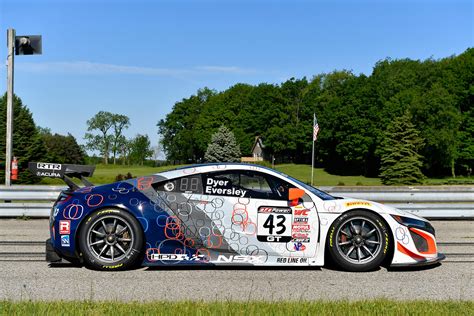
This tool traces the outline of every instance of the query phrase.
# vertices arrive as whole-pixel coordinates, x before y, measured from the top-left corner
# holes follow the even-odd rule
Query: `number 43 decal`
[[[257,240],[264,242],[288,242],[292,240],[291,234],[292,212],[290,208],[264,207],[260,207],[258,211],[257,222]]]
[[[284,233],[286,229],[285,225],[284,225],[286,218],[284,215],[276,215],[277,220],[280,221],[276,224],[276,228],[280,229],[275,231],[275,234],[279,235]],[[272,235],[275,227],[274,222],[274,215],[272,214],[267,217],[267,219],[263,225],[264,228],[268,229],[270,235]]]

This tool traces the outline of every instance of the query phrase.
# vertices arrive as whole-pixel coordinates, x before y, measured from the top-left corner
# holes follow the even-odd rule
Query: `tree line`
[[[127,116],[106,112],[100,112],[87,121],[88,131],[85,136],[86,145],[79,145],[75,137],[70,134],[64,135],[54,133],[48,128],[43,128],[35,124],[31,113],[18,96],[14,96],[13,105],[13,155],[18,158],[19,172],[19,178],[15,184],[39,182],[39,178],[35,177],[27,170],[28,162],[41,161],[75,164],[96,163],[97,159],[88,156],[86,150],[96,150],[101,153],[103,162],[107,164],[110,154],[115,164],[119,159],[122,164],[143,164],[153,153],[158,154],[159,148],[151,148],[149,139],[147,135],[137,135],[129,140],[123,136],[123,131],[130,126],[130,120]],[[0,100],[0,183],[4,183],[5,179],[6,117],[6,94]]]
[[[118,114],[105,111],[100,111],[87,121],[88,131],[85,135],[86,143],[86,148],[93,151],[98,151],[103,158],[103,163],[108,165],[110,156],[112,154],[113,164],[116,164],[119,158],[122,164],[138,164],[143,165],[147,158],[154,153],[158,153],[160,149],[157,147],[152,148],[148,135],[137,134],[134,138],[127,139],[122,133],[130,126],[130,119],[125,115]]]
[[[386,147],[397,146],[387,141],[391,137],[400,137],[393,134],[402,123],[400,117],[407,121],[413,139],[408,151],[417,155],[414,164],[418,164],[425,175],[436,176],[470,174],[474,163],[474,49],[470,48],[460,55],[439,59],[416,60],[404,59],[393,60],[389,58],[376,63],[370,75],[358,74],[345,70],[315,75],[311,80],[292,78],[280,84],[261,83],[257,85],[237,84],[221,92],[205,88],[198,90],[196,94],[177,102],[170,113],[157,124],[168,159],[175,162],[188,163],[204,161],[204,156],[212,135],[223,124],[229,127],[234,133],[243,156],[250,156],[255,136],[262,136],[267,154],[274,156],[277,162],[310,163],[311,157],[313,112],[317,115],[320,131],[315,148],[315,155],[318,166],[337,174],[359,174],[367,176],[379,176],[386,168],[381,170],[382,162],[389,163],[394,156]]]

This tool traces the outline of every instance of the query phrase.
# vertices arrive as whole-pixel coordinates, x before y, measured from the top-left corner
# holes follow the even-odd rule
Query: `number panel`
[[[257,240],[263,242],[276,242],[283,243],[290,242],[292,239],[291,229],[292,221],[292,210],[289,208],[267,207],[263,206],[258,209],[257,222]]]

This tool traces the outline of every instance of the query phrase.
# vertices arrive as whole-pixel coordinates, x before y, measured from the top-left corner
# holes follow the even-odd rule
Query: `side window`
[[[210,173],[203,175],[203,189],[204,187],[203,194],[214,195],[230,196],[243,197],[247,197],[247,191],[239,186],[240,181],[239,172],[217,172],[213,173]]]
[[[282,180],[262,173],[251,171],[222,171],[218,172],[205,174],[203,180],[204,194],[243,197],[262,199],[288,200],[288,190],[292,185]]]
[[[252,172],[245,173],[244,172],[240,174],[240,186],[248,191],[248,197],[252,198],[269,199],[273,199],[273,192],[268,182],[264,176],[260,174]]]
[[[283,200],[288,200],[289,196],[289,189],[291,188],[295,188],[295,186],[279,178],[270,175],[266,175],[267,178],[270,185],[273,190],[275,196],[274,199]]]
[[[174,192],[185,193],[189,194],[193,193],[200,194],[203,192],[202,187],[201,175],[192,175],[194,176],[189,176],[170,180],[158,183],[155,188],[157,191]]]

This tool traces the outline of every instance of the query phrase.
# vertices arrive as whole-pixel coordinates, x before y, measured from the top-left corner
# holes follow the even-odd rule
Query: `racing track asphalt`
[[[242,301],[255,300],[311,300],[318,299],[329,300],[342,299],[357,300],[373,298],[385,298],[403,300],[434,299],[474,300],[474,221],[465,221],[457,222],[441,221],[433,222],[440,242],[444,243],[444,252],[456,254],[438,266],[428,268],[388,270],[384,268],[369,273],[348,273],[325,268],[179,268],[175,267],[159,268],[142,268],[134,271],[114,272],[100,272],[65,264],[50,266],[42,257],[44,249],[40,242],[44,240],[48,234],[46,220],[19,221],[15,220],[0,220],[0,299],[23,300],[105,300],[132,301],[169,300],[238,300]],[[11,254],[2,257],[2,252]],[[16,241],[11,244],[4,241]],[[19,244],[18,241],[28,241]]]

